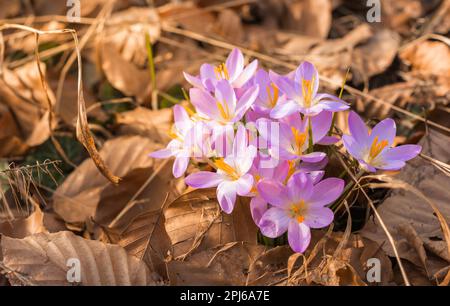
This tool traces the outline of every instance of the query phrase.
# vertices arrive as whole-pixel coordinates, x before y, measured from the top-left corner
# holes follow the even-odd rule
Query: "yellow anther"
[[[223,158],[219,158],[214,161],[214,165],[219,169],[223,171],[230,177],[235,180],[239,179],[239,176],[236,170],[225,162]]]
[[[279,90],[273,82],[271,84],[266,87],[267,95],[268,95],[269,103],[272,109],[277,104],[279,96]],[[273,90],[273,95],[272,97],[271,91],[271,87]]]
[[[226,102],[221,103],[217,101],[216,104],[222,118],[223,119],[226,121],[229,121],[227,120],[231,119],[230,111]]]
[[[305,217],[306,209],[304,200],[302,200],[299,202],[291,205],[290,211],[291,217],[296,219],[298,223],[302,223],[305,219]]]
[[[214,68],[215,73],[218,80],[223,79],[229,80],[229,74],[226,65],[223,63]]]
[[[302,149],[306,141],[307,135],[307,133],[305,132],[301,132],[294,127],[291,127],[292,133],[293,133],[296,147],[295,149],[297,153],[298,154],[302,154]]]
[[[369,160],[371,161],[378,156],[385,147],[389,144],[387,140],[383,140],[379,142],[378,141],[378,137],[377,135],[374,139],[370,148],[369,156]]]
[[[313,95],[313,87],[315,80],[315,76],[313,76],[311,80],[302,79],[301,85],[302,89],[302,97],[303,95],[304,106],[308,108],[311,107]]]

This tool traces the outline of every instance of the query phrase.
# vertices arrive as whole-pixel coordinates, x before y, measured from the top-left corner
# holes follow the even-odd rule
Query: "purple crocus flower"
[[[322,152],[314,152],[305,154],[309,144],[309,121],[311,122],[312,138],[313,144],[319,143],[327,134],[331,125],[332,117],[332,113],[324,111],[313,117],[306,117],[302,119],[299,113],[295,113],[279,121],[279,136],[276,140],[272,132],[267,128],[272,121],[263,118],[257,121],[258,130],[263,138],[267,140],[271,147],[269,151],[273,155],[279,154],[279,158],[285,160],[295,160],[299,159],[305,162],[312,163],[319,162],[327,156]],[[278,156],[273,156],[277,158]]]
[[[200,116],[214,121],[220,124],[234,123],[240,120],[248,109],[252,106],[258,94],[259,89],[257,85],[251,87],[245,91],[239,99],[237,99],[235,91],[228,81],[224,80],[221,80],[217,82],[214,94],[214,97],[207,91],[197,88],[190,88],[190,94],[191,102],[196,108],[197,112]]]
[[[348,124],[351,135],[345,135],[341,138],[346,149],[354,158],[358,160],[361,166],[367,171],[376,173],[376,169],[389,170],[397,170],[405,166],[405,161],[409,160],[417,156],[421,151],[422,147],[418,145],[404,145],[397,147],[392,147],[396,133],[396,126],[395,121],[389,118],[381,121],[370,131],[360,117],[353,111],[349,113]]]
[[[279,89],[275,84],[270,78],[268,73],[263,69],[259,69],[256,73],[252,80],[252,83],[259,86],[260,90],[257,98],[255,102],[252,107],[254,111],[263,115],[269,115],[272,109],[276,106],[278,102],[283,100],[282,94]]]
[[[185,109],[180,105],[175,105],[173,110],[174,114],[174,124],[170,130],[169,135],[172,139],[165,149],[159,150],[149,154],[150,157],[157,158],[166,158],[174,156],[175,157],[175,161],[173,165],[173,175],[177,178],[183,175],[187,168],[192,151],[192,147],[187,139],[191,139],[192,137],[191,133],[194,123],[189,116]]]
[[[218,158],[214,160],[214,164],[218,172],[201,171],[190,175],[185,179],[186,184],[195,188],[206,188],[217,187],[217,198],[222,209],[225,213],[229,214],[233,211],[237,195],[245,196],[250,193],[253,186],[253,176],[248,173],[252,165],[256,152],[256,147],[248,145],[247,132],[244,126],[240,125],[236,134],[233,145],[233,152],[224,158]]]
[[[325,206],[335,201],[341,194],[344,186],[344,181],[337,178],[329,178],[314,184],[313,178],[307,174],[298,172],[289,179],[286,186],[276,181],[262,181],[258,186],[259,192],[266,201],[272,205],[263,215],[258,225],[265,236],[272,238],[278,237],[288,231],[288,238],[289,244],[295,252],[303,253],[309,245],[311,237],[310,228],[322,228],[327,226],[333,221],[334,215],[331,209]]]
[[[239,49],[235,48],[231,52],[225,62],[215,67],[209,64],[203,64],[200,69],[200,76],[193,76],[187,73],[184,73],[186,80],[192,85],[197,88],[204,89],[210,92],[214,91],[217,84],[220,80],[227,80],[233,88],[240,88],[246,84],[254,74],[257,68],[258,64],[257,60],[252,61],[246,68],[244,65],[244,57],[242,53]]]
[[[297,68],[293,79],[286,76],[280,76],[272,72],[270,75],[272,80],[275,84],[286,96],[286,101],[278,104],[271,112],[271,117],[276,119],[285,117],[296,112],[300,112],[308,116],[315,116],[323,110],[334,111],[340,111],[348,109],[349,107],[344,101],[332,95],[323,93],[318,93],[319,83],[319,76],[318,72],[312,63],[305,61]]]

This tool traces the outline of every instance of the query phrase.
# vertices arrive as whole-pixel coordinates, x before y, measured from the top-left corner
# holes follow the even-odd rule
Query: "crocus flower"
[[[397,147],[392,147],[396,132],[396,126],[395,121],[389,118],[381,121],[370,131],[360,117],[353,111],[349,115],[348,122],[350,134],[342,137],[345,148],[359,162],[363,169],[370,172],[374,172],[378,169],[387,170],[397,170],[405,166],[405,161],[409,160],[417,156],[420,152],[422,148],[418,145],[404,145]]]
[[[263,215],[258,225],[265,236],[272,238],[280,237],[288,230],[288,243],[295,252],[303,253],[309,245],[311,237],[310,228],[322,228],[327,226],[333,221],[334,215],[331,209],[325,206],[335,201],[341,194],[344,186],[344,181],[337,178],[329,178],[314,184],[313,178],[304,173],[298,172],[289,179],[286,186],[276,181],[264,181],[257,185],[259,192],[266,201],[272,205]]]
[[[280,76],[273,73],[270,74],[272,80],[275,84],[286,96],[286,101],[278,104],[271,112],[271,117],[276,119],[281,118],[296,112],[300,112],[308,116],[315,116],[323,110],[333,111],[334,112],[348,109],[349,107],[344,101],[332,95],[323,93],[318,93],[319,81],[319,76],[318,72],[312,63],[305,61],[297,68],[293,79],[286,76]]]
[[[269,115],[271,110],[276,106],[278,102],[282,100],[282,94],[276,85],[271,80],[268,73],[263,69],[259,69],[256,73],[252,80],[252,83],[259,86],[260,90],[256,100],[252,107],[254,111],[263,115]]]
[[[235,92],[230,83],[225,80],[222,80],[217,82],[214,94],[214,97],[207,91],[197,88],[191,88],[190,93],[191,103],[196,107],[197,113],[201,116],[221,124],[233,123],[239,121],[254,102],[258,94],[259,89],[257,85],[251,87],[245,91],[239,99],[237,99]]]
[[[174,105],[174,124],[170,130],[169,135],[172,139],[165,149],[159,150],[152,153],[148,156],[155,158],[166,158],[174,156],[175,157],[175,161],[173,165],[173,175],[177,178],[183,175],[188,165],[192,149],[185,139],[191,139],[190,133],[194,124],[185,109],[180,105]]]
[[[193,76],[184,72],[185,79],[192,85],[197,88],[204,89],[213,93],[217,84],[221,80],[227,80],[233,88],[240,88],[246,84],[254,74],[257,68],[258,64],[257,60],[252,61],[246,68],[244,65],[244,57],[242,53],[239,49],[235,48],[229,55],[225,62],[215,67],[209,64],[203,64],[200,69],[200,76]]]
[[[263,138],[267,140],[271,147],[269,151],[273,155],[279,154],[279,159],[288,160],[295,160],[299,159],[306,162],[313,163],[319,162],[327,156],[322,152],[314,152],[306,154],[309,144],[309,122],[311,122],[312,140],[313,144],[318,143],[325,137],[331,125],[332,117],[332,113],[324,111],[313,117],[306,117],[302,119],[299,113],[295,113],[279,121],[279,137],[277,138],[268,127],[272,121],[265,119],[258,119],[257,124],[258,130]],[[277,158],[278,156],[273,156]]]
[[[253,176],[248,173],[252,165],[256,152],[256,148],[248,145],[247,133],[244,126],[240,125],[237,132],[233,145],[233,152],[225,158],[218,158],[214,160],[214,164],[218,172],[201,171],[190,175],[185,179],[186,184],[195,188],[206,188],[217,187],[217,198],[222,209],[225,213],[229,214],[233,211],[237,195],[244,196],[248,195],[251,191],[253,184]]]

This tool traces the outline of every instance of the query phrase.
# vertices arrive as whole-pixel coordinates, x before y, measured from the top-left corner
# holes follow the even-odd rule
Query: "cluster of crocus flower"
[[[349,105],[338,97],[324,93],[319,93],[319,74],[313,64],[305,61],[294,71],[285,76],[259,69],[256,60],[245,66],[244,57],[240,50],[234,48],[225,62],[217,66],[202,64],[198,77],[185,73],[186,80],[193,86],[189,92],[189,101],[192,107],[178,105],[174,107],[174,124],[169,134],[173,140],[163,149],[149,155],[156,158],[176,157],[172,170],[175,177],[182,177],[191,159],[197,165],[204,163],[210,165],[211,171],[196,171],[185,178],[186,185],[196,188],[217,188],[217,198],[221,208],[227,214],[232,213],[237,196],[250,197],[250,208],[253,219],[263,235],[274,238],[288,232],[288,243],[295,252],[304,252],[310,243],[310,229],[327,227],[333,220],[334,214],[328,206],[341,197],[345,182],[339,178],[323,178],[328,159],[323,146],[336,144],[341,138],[331,134],[333,113],[349,109]],[[421,150],[420,146],[412,145],[392,147],[396,129],[394,121],[390,119],[383,120],[370,131],[356,113],[350,111],[349,120],[350,135],[343,135],[342,140],[345,148],[365,171],[373,172],[377,169],[396,170],[404,166],[406,161],[416,156]],[[315,151],[320,144],[323,151]]]

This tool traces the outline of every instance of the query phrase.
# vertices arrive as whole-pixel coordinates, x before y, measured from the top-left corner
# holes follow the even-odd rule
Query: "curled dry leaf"
[[[327,37],[331,26],[332,16],[332,5],[330,0],[306,0],[302,1],[285,1],[287,17],[282,15],[282,22],[284,22],[287,29],[298,32],[300,34],[308,36],[323,38]]]
[[[92,159],[87,159],[69,175],[65,181],[57,188],[53,196],[54,206],[55,212],[63,218],[66,222],[73,223],[79,223],[83,222],[88,218],[94,215],[102,190],[106,187],[111,184],[97,169]],[[160,145],[155,144],[152,140],[138,136],[123,136],[107,141],[100,151],[100,156],[108,165],[112,172],[116,173],[120,176],[124,176],[133,169],[149,167],[155,165],[155,160],[147,156],[149,153],[160,148]]]
[[[45,92],[42,86],[39,71],[35,62],[31,62],[12,70],[4,68],[2,77],[0,79],[0,104],[6,105],[9,109],[19,130],[21,140],[28,146],[35,146],[40,144],[47,140],[50,135],[48,120],[48,103]],[[54,95],[49,89],[48,94],[52,104],[54,102]],[[45,64],[40,63],[44,76],[45,74]]]
[[[74,285],[68,282],[68,271],[73,263],[68,266],[69,259],[78,259],[80,266],[81,285],[146,285],[155,284],[146,265],[141,261],[127,254],[125,250],[119,246],[107,244],[98,241],[88,240],[75,235],[68,231],[51,234],[42,233],[29,236],[23,239],[16,239],[2,236],[1,244],[3,252],[3,264],[10,270],[16,272],[7,274],[12,285],[24,285],[23,280],[15,274],[22,275],[32,284],[39,285]]]
[[[22,217],[11,221],[7,221],[0,223],[0,234],[8,237],[21,239],[34,234],[47,232],[47,231],[44,225],[44,214],[38,205],[34,205],[34,211],[27,217]]]
[[[429,278],[433,279],[436,272],[450,265],[450,256],[440,222],[429,204],[412,192],[400,190],[394,190],[389,198],[384,201],[378,208],[378,212],[396,241],[397,248],[400,256],[420,268],[426,277],[429,272]],[[450,208],[448,204],[450,185],[450,178],[436,168],[427,161],[422,159],[414,159],[404,169],[397,179],[407,182],[423,193],[430,201],[434,203],[448,224],[450,220]],[[450,138],[431,129],[430,134],[422,139],[421,144],[423,148],[422,153],[449,164],[448,145]],[[393,256],[393,251],[389,243],[384,243],[386,238],[379,224],[374,220],[370,220],[361,231],[362,235],[372,240],[383,244],[383,248],[389,256]],[[419,243],[419,239],[426,251],[426,258]]]
[[[264,252],[265,247],[249,243],[239,242],[229,242],[229,243],[204,250],[193,254],[184,261],[172,260],[167,263],[167,268],[171,285],[220,285],[224,286],[237,285],[246,285],[246,281],[251,264]]]
[[[232,214],[226,214],[222,212],[217,201],[216,189],[199,189],[185,194],[178,198],[166,207],[164,214],[166,231],[171,240],[173,251],[172,255],[176,258],[184,258],[193,252],[197,252],[231,242],[242,241],[256,243],[257,233],[258,230],[251,217],[249,202],[249,198],[238,197]]]
[[[152,43],[156,42],[160,34],[160,23],[158,15],[154,9],[150,8],[130,8],[130,9],[114,14],[110,19],[105,30],[98,39],[97,47],[100,57],[100,65],[108,81],[116,88],[128,96],[135,96],[139,102],[148,101],[151,89],[150,74],[146,66],[147,58],[145,36],[149,35]]]

